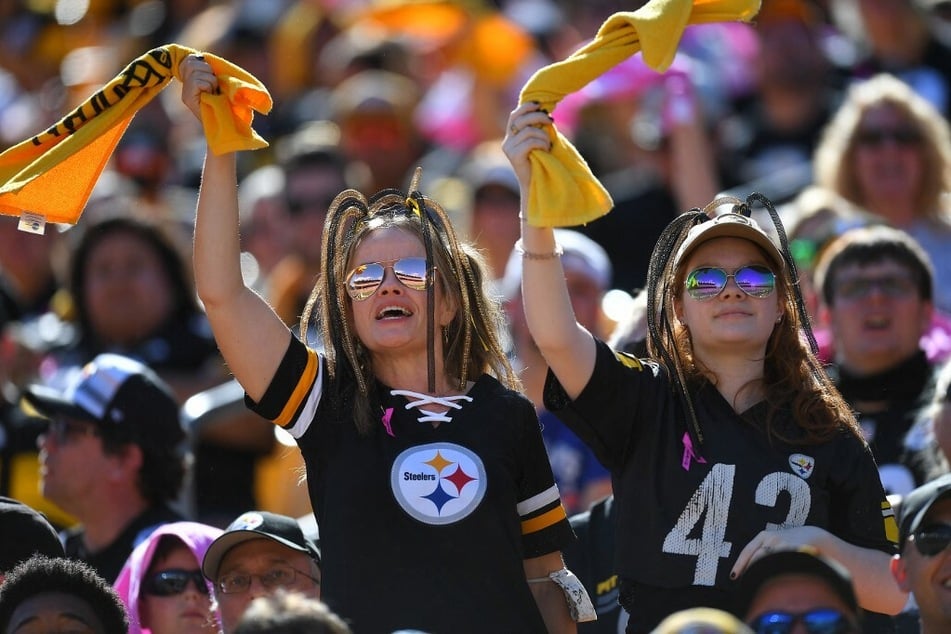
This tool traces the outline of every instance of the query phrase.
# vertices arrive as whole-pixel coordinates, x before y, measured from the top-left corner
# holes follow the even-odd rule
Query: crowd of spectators
[[[614,198],[613,212],[573,231],[570,288],[577,320],[608,342],[616,325],[644,315],[643,295],[652,247],[669,220],[726,192],[741,197],[760,191],[776,204],[787,229],[823,360],[858,418],[893,501],[949,470],[948,404],[951,392],[951,153],[951,0],[765,0],[752,23],[715,23],[687,27],[670,69],[656,73],[634,56],[565,99],[550,115]],[[522,324],[518,276],[505,269],[518,237],[518,181],[499,148],[520,89],[535,70],[563,58],[594,37],[606,17],[645,4],[615,0],[455,0],[393,3],[382,0],[60,0],[53,2],[0,2],[0,152],[49,127],[147,50],[170,42],[221,56],[257,76],[273,96],[274,109],[252,124],[269,147],[237,155],[243,275],[295,330],[320,269],[323,221],[336,194],[349,186],[367,194],[389,187],[405,190],[416,166],[423,166],[420,190],[440,201],[461,235],[482,250],[511,326],[505,348],[546,425],[545,438],[567,512],[576,515],[611,493],[607,471],[540,403],[546,367]],[[98,433],[73,421],[50,426],[42,399],[26,398],[36,386],[69,393],[84,365],[105,353],[131,357],[151,369],[182,412],[182,436],[165,439],[185,465],[177,490],[148,494],[161,502],[161,522],[188,519],[221,529],[250,508],[312,520],[299,450],[288,435],[245,407],[216,346],[195,289],[189,252],[205,146],[203,132],[172,86],[138,112],[117,146],[77,225],[50,225],[43,236],[18,231],[16,217],[0,216],[0,493],[42,511],[79,554],[77,524],[96,531],[102,508],[122,507],[121,523],[142,512],[140,493],[131,488],[132,506],[99,485],[99,498],[77,499],[83,479],[44,466],[65,442],[84,442]],[[616,590],[603,566],[590,572],[599,585],[588,592],[617,629]],[[105,531],[131,548],[142,526],[122,524]],[[40,563],[21,576],[90,573]],[[102,575],[113,581],[125,555],[110,554]],[[257,606],[258,616],[296,601],[283,596]],[[114,445],[96,454],[105,469],[118,454]],[[644,355],[643,335],[627,339],[628,348]],[[183,553],[201,564],[202,551],[187,543]],[[849,248],[859,253],[828,263]],[[153,562],[175,555],[166,547]]]

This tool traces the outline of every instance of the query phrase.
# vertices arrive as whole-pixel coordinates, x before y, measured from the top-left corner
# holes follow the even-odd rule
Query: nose
[[[736,283],[734,276],[730,275],[727,279],[726,284],[720,294],[722,296],[729,296],[730,293],[734,293],[736,296],[741,297],[745,295],[745,294],[739,287]]]
[[[270,595],[272,591],[265,586],[259,575],[252,575],[250,584],[247,593],[249,600],[259,597]]]
[[[395,273],[392,266],[385,266],[383,277],[378,292],[381,294],[386,294],[393,293],[398,295],[402,293],[403,286],[396,277]]]

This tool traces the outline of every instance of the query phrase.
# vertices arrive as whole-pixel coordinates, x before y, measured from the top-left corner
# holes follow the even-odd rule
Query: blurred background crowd
[[[765,0],[753,24],[723,23],[688,27],[671,68],[661,74],[648,69],[636,55],[564,100],[552,113],[557,126],[575,145],[615,200],[615,210],[564,238],[566,271],[578,319],[601,337],[638,350],[643,287],[654,241],[673,216],[725,192],[743,197],[761,191],[780,208],[825,358],[861,377],[879,377],[920,353],[927,359],[928,379],[903,393],[901,444],[934,448],[937,470],[947,470],[941,446],[948,379],[937,389],[937,376],[951,348],[951,223],[951,2],[944,0]],[[459,231],[485,251],[510,318],[512,357],[542,415],[540,360],[522,324],[517,268],[508,263],[518,232],[518,185],[500,147],[507,117],[531,73],[584,45],[612,13],[637,9],[641,2],[613,0],[384,1],[374,0],[0,0],[0,150],[14,145],[51,125],[150,48],[172,42],[217,54],[256,75],[274,96],[274,110],[253,122],[270,147],[239,156],[239,200],[245,276],[289,324],[295,327],[319,269],[322,226],[331,199],[347,186],[369,193],[388,187],[405,188],[415,166],[423,166],[422,191],[444,204]],[[194,292],[188,251],[205,142],[174,87],[137,112],[76,226],[51,227],[41,236],[19,232],[16,217],[0,216],[0,492],[43,510],[60,529],[77,519],[40,493],[37,439],[45,427],[19,403],[21,390],[34,382],[61,389],[95,355],[111,351],[136,358],[156,371],[174,390],[186,428],[192,468],[177,499],[183,515],[220,527],[250,508],[302,517],[310,512],[294,441],[245,409],[240,388],[230,382]],[[881,224],[905,231],[927,254],[934,284],[914,297],[919,313],[898,305],[902,290],[877,278],[849,297],[877,302],[836,327],[831,290],[824,301],[811,275],[829,243],[850,229]],[[607,473],[556,420],[543,416],[549,451],[569,513],[582,510],[611,491]],[[907,481],[895,477],[892,493],[905,493],[931,471]],[[874,347],[847,357],[846,332],[861,334],[853,345]]]

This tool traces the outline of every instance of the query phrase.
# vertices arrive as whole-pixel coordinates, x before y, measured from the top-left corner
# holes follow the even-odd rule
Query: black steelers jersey
[[[320,532],[323,577],[322,598],[360,634],[410,629],[432,632],[540,632],[546,631],[524,575],[523,560],[561,550],[573,537],[545,452],[534,407],[527,399],[484,374],[464,396],[452,397],[447,415],[433,414],[423,395],[397,391],[378,384],[381,401],[379,427],[362,437],[346,414],[336,415],[332,399],[320,399],[331,388],[319,356],[294,338],[262,402],[251,405],[259,413],[288,430],[298,441],[307,468],[307,485]],[[430,420],[442,421],[435,429]]]
[[[824,444],[794,445],[770,439],[764,431],[765,405],[761,403],[739,416],[709,382],[693,389],[693,402],[704,440],[698,447],[691,442],[681,405],[664,371],[657,364],[612,351],[605,343],[598,342],[597,359],[591,380],[576,400],[570,402],[551,372],[546,386],[545,404],[591,446],[602,463],[611,470],[617,507],[615,564],[620,580],[620,602],[631,614],[631,631],[647,631],[674,610],[699,605],[732,609],[730,572],[739,553],[760,530],[807,525],[818,526],[853,544],[892,553],[897,542],[897,524],[878,477],[876,466],[865,443],[847,430]],[[786,436],[796,432],[790,416],[777,422]]]

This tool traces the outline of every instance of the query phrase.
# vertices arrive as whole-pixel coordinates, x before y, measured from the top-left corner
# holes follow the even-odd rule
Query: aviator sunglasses
[[[855,623],[847,616],[837,610],[826,608],[822,608],[803,613],[771,612],[760,615],[750,622],[750,626],[756,634],[789,634],[797,623],[801,623],[809,634],[853,634],[859,632]]]
[[[914,544],[919,553],[923,556],[932,557],[944,551],[951,543],[951,525],[943,524],[936,524],[924,527],[913,533],[910,539]]]
[[[685,289],[692,298],[702,301],[712,299],[721,293],[732,277],[738,288],[751,297],[764,298],[771,294],[775,288],[775,275],[769,268],[759,265],[743,266],[731,273],[716,267],[702,267],[695,269],[688,274],[685,280]]]
[[[170,569],[152,574],[144,580],[143,589],[149,595],[164,597],[177,595],[183,593],[187,588],[189,581],[193,582],[197,590],[202,594],[208,594],[209,590],[202,573],[198,570]]]
[[[355,301],[364,301],[373,295],[382,283],[385,276],[386,269],[391,267],[397,280],[407,288],[418,291],[425,291],[429,283],[426,257],[407,257],[401,259],[364,263],[357,266],[347,275],[345,284],[348,295]]]

